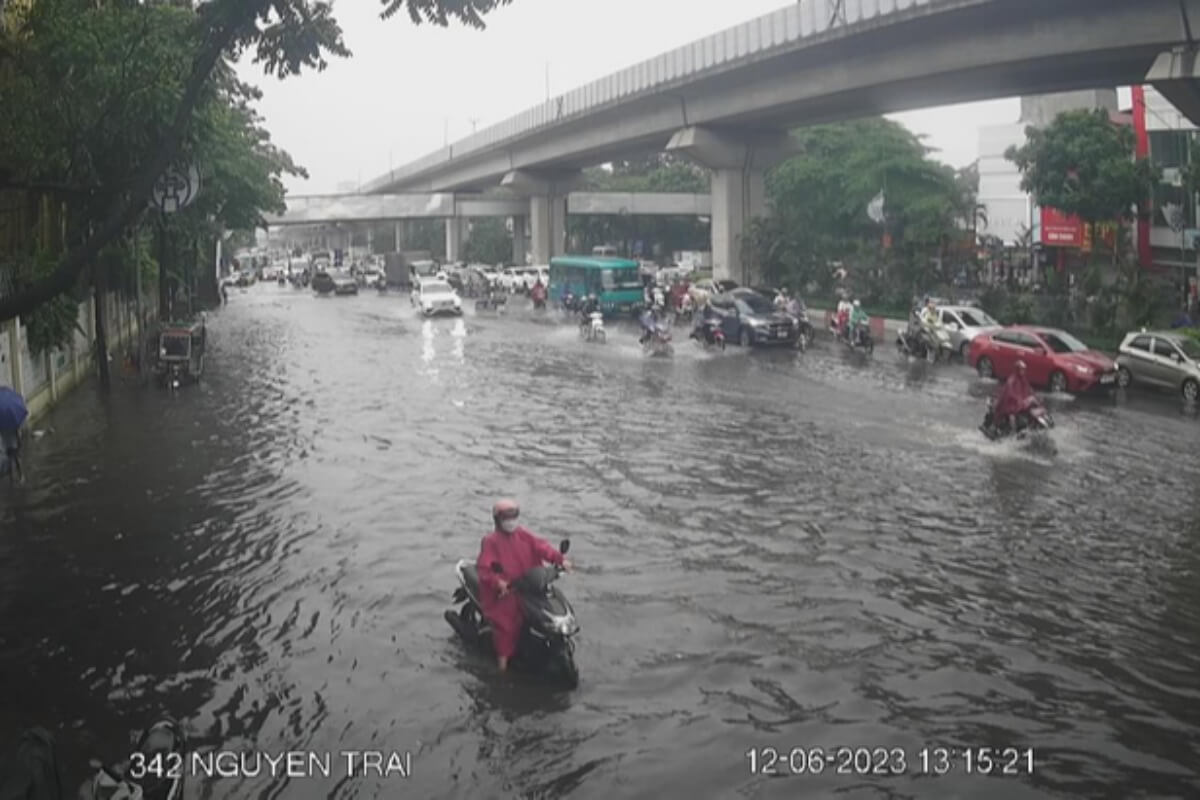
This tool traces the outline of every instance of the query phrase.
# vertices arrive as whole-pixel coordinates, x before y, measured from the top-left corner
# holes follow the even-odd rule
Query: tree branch
[[[171,163],[179,149],[195,108],[210,77],[226,49],[234,42],[240,26],[257,17],[270,0],[253,0],[234,12],[230,12],[225,22],[213,30],[195,58],[171,127],[160,146],[137,173],[132,183],[132,189],[86,241],[66,253],[53,272],[28,287],[0,300],[0,322],[15,318],[71,289],[84,269],[101,248],[121,235],[144,210],[146,201],[158,179]]]

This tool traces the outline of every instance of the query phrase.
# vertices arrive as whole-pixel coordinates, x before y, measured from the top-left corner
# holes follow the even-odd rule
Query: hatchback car
[[[1013,371],[1016,360],[1025,360],[1029,381],[1033,386],[1045,387],[1056,393],[1084,393],[1099,387],[1116,387],[1116,365],[1110,357],[1089,347],[1067,332],[1057,329],[1026,326],[1011,326],[991,333],[981,333],[974,338],[969,349],[968,362],[983,377],[1007,378]]]
[[[1200,397],[1200,343],[1191,337],[1174,332],[1141,332],[1128,333],[1121,344],[1116,362],[1118,367],[1118,385],[1124,388],[1134,383],[1164,387],[1180,392],[1186,400],[1194,402]]]

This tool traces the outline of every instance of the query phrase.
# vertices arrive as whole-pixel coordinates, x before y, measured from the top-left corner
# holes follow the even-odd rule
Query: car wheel
[[[744,347],[748,348],[752,346],[753,342],[752,336],[747,327],[742,327],[739,333],[739,344]]]
[[[985,356],[980,358],[977,364],[977,373],[982,378],[989,378],[994,377],[994,368],[992,362],[988,357]]]
[[[1184,399],[1190,403],[1194,403],[1200,395],[1200,383],[1193,379],[1188,378],[1182,385],[1182,394]]]
[[[1061,371],[1056,371],[1050,375],[1049,388],[1052,393],[1066,393],[1068,388],[1068,383],[1066,374]]]
[[[1133,377],[1131,372],[1125,367],[1119,367],[1117,374],[1117,385],[1121,388],[1127,388],[1133,383]]]

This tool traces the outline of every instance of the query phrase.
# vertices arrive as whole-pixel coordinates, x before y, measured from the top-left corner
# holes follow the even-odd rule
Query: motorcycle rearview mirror
[[[491,567],[492,571],[497,574],[503,574],[503,568],[498,561],[493,561]]]
[[[565,555],[569,551],[570,545],[570,539],[564,539],[561,543],[559,549],[561,553]]]

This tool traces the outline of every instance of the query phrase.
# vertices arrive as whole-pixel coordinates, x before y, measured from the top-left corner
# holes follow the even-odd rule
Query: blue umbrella
[[[0,431],[14,431],[19,429],[28,416],[28,411],[24,400],[20,394],[7,387],[0,387]]]

